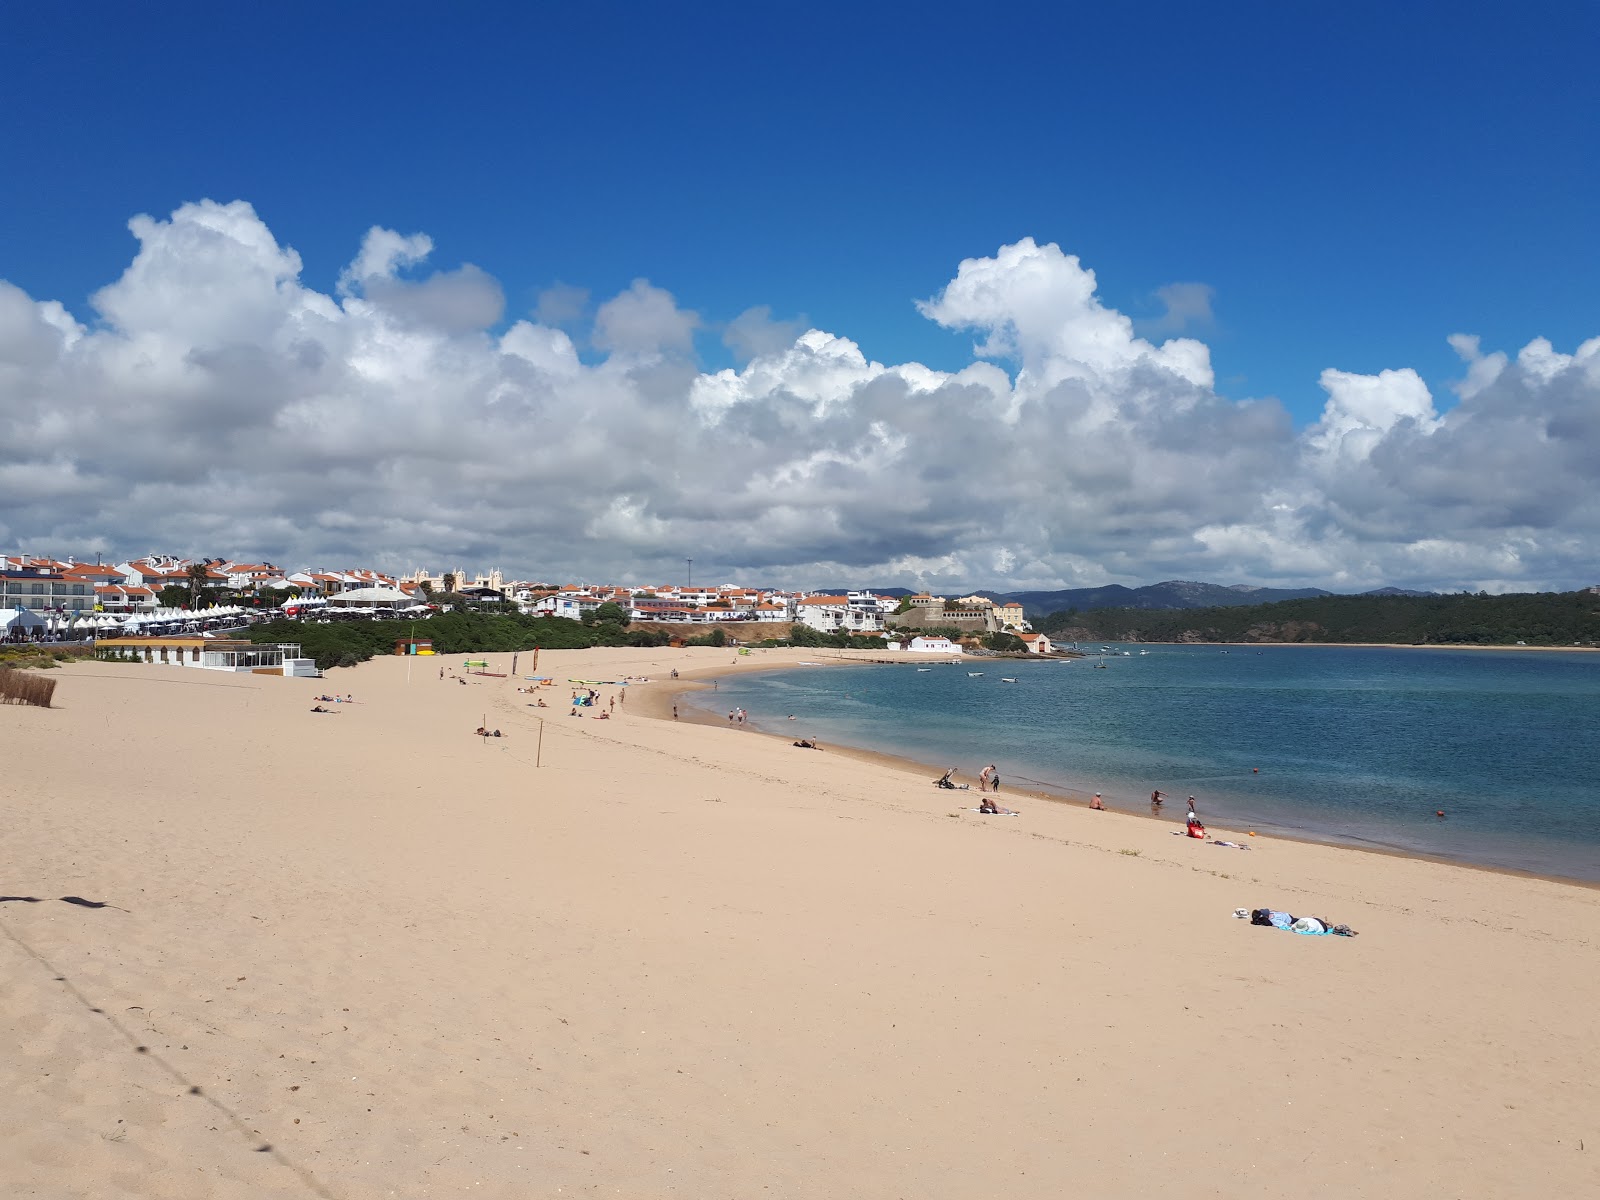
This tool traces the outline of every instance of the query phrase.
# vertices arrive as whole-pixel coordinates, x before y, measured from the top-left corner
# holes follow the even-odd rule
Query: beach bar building
[[[97,641],[94,656],[105,660],[157,663],[228,672],[313,677],[319,675],[313,659],[303,657],[298,644],[253,643],[238,639],[190,637],[129,637]]]

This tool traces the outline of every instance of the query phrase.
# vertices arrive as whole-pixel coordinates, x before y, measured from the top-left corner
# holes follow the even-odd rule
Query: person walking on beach
[[[1000,793],[1000,777],[996,764],[990,764],[986,769],[989,776],[989,790],[996,794]]]
[[[679,715],[678,706],[674,703],[672,712],[673,714],[673,718],[675,721],[679,719]]]
[[[980,793],[987,793],[988,787],[991,775],[991,767],[985,767],[980,773],[978,778],[980,786]]]
[[[609,700],[609,709],[611,713],[614,713],[616,706],[616,698],[614,694]]]

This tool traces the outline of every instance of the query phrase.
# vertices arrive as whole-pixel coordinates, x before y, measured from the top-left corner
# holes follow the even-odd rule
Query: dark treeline
[[[668,636],[660,631],[625,627],[620,623],[599,621],[589,625],[562,618],[466,611],[445,613],[420,622],[406,620],[323,623],[282,620],[253,626],[249,631],[250,641],[297,643],[322,669],[355,665],[376,655],[392,654],[397,640],[415,637],[430,640],[437,655],[448,655],[522,651],[538,647],[548,649],[588,648],[595,646],[658,646],[667,644]]]
[[[437,655],[451,655],[602,646],[667,646],[672,634],[664,629],[628,625],[620,607],[602,604],[596,616],[579,620],[471,610],[455,610],[416,623],[408,619],[321,622],[281,620],[251,627],[247,634],[254,643],[295,643],[323,669],[354,665],[376,656],[392,654],[396,641],[413,637],[430,640]],[[797,624],[780,639],[765,638],[752,644],[763,646],[790,645],[825,648],[882,648],[882,638],[822,633]],[[733,638],[720,626],[684,638],[687,646],[722,646],[732,644]],[[735,630],[736,637],[748,637],[755,629],[749,626]]]
[[[1488,595],[1483,593],[1429,596],[1322,596],[1254,606],[1174,610],[1101,609],[1083,612],[1057,612],[1034,623],[1036,628],[1058,641],[1271,642],[1440,644],[1449,645],[1589,645],[1600,642],[1600,596],[1588,592]]]

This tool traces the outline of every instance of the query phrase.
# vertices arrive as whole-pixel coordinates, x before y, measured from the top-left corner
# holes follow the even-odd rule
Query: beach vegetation
[[[765,648],[792,646],[807,648],[826,648],[868,650],[882,650],[885,644],[880,637],[862,634],[852,634],[843,631],[825,633],[796,622],[786,638],[767,638],[753,644]]]
[[[0,667],[0,703],[25,705],[50,708],[57,681],[7,666]]]
[[[686,639],[685,646],[716,647],[725,647],[728,643],[728,639],[724,630],[718,626],[706,634]]]
[[[649,647],[665,645],[669,636],[662,631],[627,628],[607,622],[586,626],[575,620],[545,616],[535,617],[514,612],[480,611],[462,606],[419,623],[407,619],[327,623],[279,620],[252,626],[248,635],[254,643],[294,642],[323,669],[355,665],[377,655],[391,655],[396,642],[410,637],[423,623],[437,655],[500,653],[544,649],[577,649],[598,646],[630,646]]]
[[[593,613],[595,623],[623,626],[628,624],[628,613],[618,604],[612,601],[608,601],[597,606]]]
[[[88,657],[91,651],[87,648],[80,646],[56,645],[30,642],[11,645],[0,645],[0,669],[13,668],[21,670],[45,670],[52,669],[71,659]]]

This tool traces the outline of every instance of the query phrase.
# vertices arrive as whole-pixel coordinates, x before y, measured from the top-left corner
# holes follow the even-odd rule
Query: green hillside
[[[1055,641],[1362,643],[1571,646],[1600,644],[1600,595],[1584,592],[1498,595],[1472,594],[1425,596],[1320,596],[1253,606],[1174,610],[1102,609],[1083,612],[1057,612],[1033,623]]]

